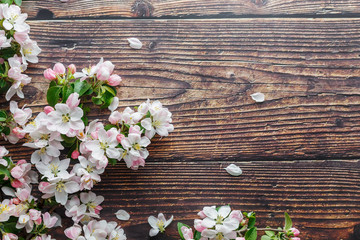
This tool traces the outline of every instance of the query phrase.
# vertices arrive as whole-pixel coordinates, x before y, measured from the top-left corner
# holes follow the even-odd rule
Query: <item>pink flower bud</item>
[[[19,198],[13,198],[12,200],[13,204],[17,205],[21,202]]]
[[[297,237],[292,237],[294,238],[290,238],[290,240],[301,240],[301,239]]]
[[[79,159],[77,158],[81,155],[80,154],[78,150],[74,150],[71,155],[71,158],[74,159]]]
[[[3,232],[2,235],[3,233],[2,238],[4,240],[18,240],[18,236],[15,234],[11,233],[7,233]]]
[[[118,134],[116,138],[119,144],[121,141],[121,140],[125,138],[126,137],[122,134]]]
[[[40,216],[39,218],[35,220],[35,222],[38,226],[39,225],[42,223],[42,219]]]
[[[54,111],[54,108],[50,106],[46,106],[44,107],[44,111],[47,115],[48,114],[53,111]]]
[[[194,228],[199,232],[201,232],[207,228],[202,225],[202,220],[196,219],[194,221]]]
[[[13,169],[12,167],[11,173],[12,177],[16,178],[17,179],[21,178],[24,173],[23,168],[20,166],[19,165],[15,166]]]
[[[24,138],[26,134],[25,131],[24,133],[20,127],[14,127],[16,128],[12,129],[12,133],[15,134],[16,137],[20,139]]]
[[[108,84],[111,86],[118,86],[122,80],[121,77],[116,74],[114,74],[110,76],[108,80]]]
[[[30,219],[34,221],[35,220],[36,220],[40,217],[41,219],[41,212],[35,209],[30,209],[29,211],[29,215]]]
[[[96,206],[94,210],[96,214],[100,214],[100,212],[103,208],[102,207],[98,205],[99,206]]]
[[[192,229],[185,226],[182,226],[180,230],[181,230],[181,234],[182,233],[185,240],[190,240],[194,238],[193,234]]]
[[[294,228],[290,228],[290,231],[293,233],[294,237],[295,237],[299,236],[300,232],[298,229]]]
[[[242,211],[236,210],[235,210],[231,212],[229,216],[230,218],[234,218],[238,220],[240,223],[243,219],[243,216],[241,212]]]
[[[108,68],[104,66],[101,66],[97,72],[97,75],[96,75],[99,80],[103,81],[107,81],[109,78],[111,73],[110,73]]]
[[[70,64],[68,67],[70,73],[71,72],[73,74],[75,74],[76,70],[76,66],[74,64]]]
[[[50,183],[48,182],[40,182],[38,187],[41,192],[43,192],[46,187],[50,185]]]
[[[15,180],[11,181],[11,186],[15,188],[19,188],[23,186],[23,183],[17,179],[13,179]]]
[[[65,74],[66,68],[65,70],[65,66],[61,63],[56,63],[53,68],[53,69],[55,72],[55,73],[60,75]]]
[[[46,69],[44,72],[44,77],[49,80],[55,80],[57,77],[56,78],[56,74],[52,69],[48,68],[50,69]]]
[[[80,105],[79,94],[75,92],[75,93],[70,94],[70,95],[67,100],[66,103],[69,107],[70,109],[74,109],[74,108],[78,107],[79,103]]]

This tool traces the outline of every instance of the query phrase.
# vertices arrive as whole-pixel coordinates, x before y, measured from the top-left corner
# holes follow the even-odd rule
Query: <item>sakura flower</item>
[[[51,228],[54,227],[58,220],[59,219],[55,216],[51,216],[50,213],[46,212],[47,213],[42,214],[43,218],[43,222],[45,227],[47,228]]]
[[[146,129],[146,131],[145,135],[150,139],[154,137],[155,133],[159,134],[161,136],[168,136],[169,132],[173,132],[174,128],[172,124],[170,124],[172,121],[171,117],[171,113],[167,110],[163,109],[159,111],[154,111],[154,114],[150,117],[152,118],[145,118],[145,119],[141,121],[141,125]]]
[[[80,199],[82,203],[83,204],[87,207],[87,211],[93,216],[99,217],[100,212],[102,209],[103,208],[99,205],[104,201],[104,197],[102,196],[98,196],[94,193],[90,191],[91,192],[84,192],[80,193]]]
[[[8,6],[8,5],[3,7],[3,16],[4,18],[3,25],[6,30],[10,30],[13,29],[18,32],[24,32],[29,30],[29,25],[25,23],[25,19],[26,20],[28,15],[25,13],[21,13],[21,8],[15,5],[12,5]]]
[[[68,199],[68,194],[71,194],[79,191],[80,187],[78,183],[73,179],[74,175],[72,174],[68,174],[67,176],[63,176],[62,178],[58,177],[51,180],[49,180],[50,184],[42,189],[42,192],[46,194],[42,197],[44,198],[48,198],[54,196],[55,196],[55,200],[59,203],[63,205],[65,205]]]
[[[8,77],[15,80],[14,81],[14,82],[7,92],[5,96],[6,100],[9,101],[16,93],[18,97],[23,98],[24,98],[24,95],[22,91],[23,86],[24,86],[30,83],[31,82],[31,78],[24,74],[21,74],[21,69],[19,68],[11,68],[8,72]]]
[[[151,227],[152,227],[149,233],[150,238],[151,237],[155,236],[160,232],[164,232],[166,227],[172,222],[173,218],[173,216],[168,220],[167,221],[162,213],[159,213],[157,218],[153,216],[148,217],[148,221]]]
[[[68,217],[72,218],[72,219],[75,223],[79,223],[85,216],[86,210],[86,206],[82,204],[81,206],[80,201],[80,200],[78,196],[73,196],[70,200],[69,199],[65,205],[65,210],[66,208],[65,215]]]
[[[28,36],[29,31],[30,30],[23,32],[16,32],[14,33],[14,37],[16,41],[17,42],[22,46],[29,38],[29,34]]]
[[[114,222],[109,222],[107,226],[108,238],[110,240],[125,240],[127,239],[123,229]]]
[[[72,109],[66,104],[63,104],[59,103],[55,105],[55,111],[50,112],[48,115],[50,118],[48,129],[52,131],[57,131],[61,133],[62,134],[66,134],[70,132],[70,130],[80,131],[84,129],[84,124],[82,120],[81,119],[83,115],[83,111],[80,107],[76,107]]]
[[[36,42],[31,40],[27,40],[21,48],[20,53],[21,51],[23,63],[24,62],[25,64],[27,61],[33,63],[37,63],[38,61],[38,57],[36,57],[40,54],[41,50],[38,46]]]
[[[73,171],[77,176],[81,177],[80,183],[81,181],[80,188],[81,190],[85,189],[90,190],[93,186],[93,184],[101,181],[99,174],[101,174],[104,172],[104,168],[97,168],[95,164],[89,161],[84,157],[83,156],[79,156],[78,158],[80,163],[75,165],[74,166]]]
[[[3,232],[2,235],[3,233],[2,238],[2,240],[18,240],[18,236],[15,234],[11,233],[7,233]]]
[[[10,204],[10,200],[8,199],[6,199],[1,202],[0,203],[0,222],[4,222],[8,221],[10,217],[13,213],[14,209],[15,206]]]
[[[26,108],[24,109],[25,106],[21,109],[18,108],[18,106],[17,102],[13,101],[11,101],[10,104],[10,111],[13,115],[14,121],[18,124],[22,126],[26,124],[26,123],[30,118],[32,114],[32,110],[30,108]]]
[[[98,138],[97,140],[93,140],[86,143],[86,148],[90,150],[91,152],[91,156],[94,158],[101,161],[105,154],[106,154],[107,157],[117,159],[120,157],[120,153],[118,149],[116,148],[118,144],[118,143],[116,138],[118,134],[117,129],[113,128],[107,131],[103,129],[99,129],[98,132]]]
[[[66,229],[65,230],[64,232],[66,236],[67,237],[72,240],[80,239],[79,240],[81,239],[79,238],[78,238],[82,232],[82,228],[78,224],[74,224],[73,226]]]
[[[65,159],[60,161],[58,158],[54,158],[52,161],[46,164],[41,162],[39,162],[36,166],[37,170],[44,176],[41,178],[48,178],[49,180],[53,179],[57,177],[67,176],[68,175],[67,171],[66,171],[69,165],[70,161],[70,159]]]

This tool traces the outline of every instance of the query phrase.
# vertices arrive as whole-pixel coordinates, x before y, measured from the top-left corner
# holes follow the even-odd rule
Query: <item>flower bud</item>
[[[21,202],[19,198],[13,198],[12,201],[15,205],[17,205]]]
[[[26,32],[17,32],[17,30],[14,34],[14,37],[16,41],[17,42],[21,45],[23,45],[26,41],[27,40],[29,39],[28,33]]]
[[[118,86],[122,80],[120,76],[116,74],[114,74],[110,76],[108,80],[108,84],[111,86]]]
[[[66,68],[65,70],[65,66],[61,63],[56,63],[53,68],[53,69],[55,72],[55,73],[60,75],[65,74]]]
[[[294,238],[290,238],[290,240],[301,240],[301,239],[297,237],[292,237]]]
[[[52,69],[48,68],[50,69],[46,69],[44,72],[44,77],[49,80],[55,80],[57,77],[56,78],[56,74]]]
[[[104,66],[101,66],[98,71],[96,76],[97,76],[98,79],[102,81],[106,81],[108,80],[110,76],[110,72],[108,68]]]
[[[16,127],[12,129],[12,133],[15,134],[16,137],[20,139],[24,138],[26,134],[25,131],[24,133],[20,127]]]
[[[74,109],[74,108],[78,107],[79,103],[80,105],[79,94],[75,92],[75,93],[70,94],[70,95],[67,100],[66,103],[69,107],[70,109]]]
[[[76,66],[74,64],[70,64],[68,67],[69,72],[72,72],[70,73],[75,74],[76,70]]]
[[[74,150],[71,155],[71,158],[74,159],[79,159],[77,158],[81,155],[80,154],[78,150]]]
[[[118,134],[116,138],[119,144],[121,141],[121,140],[125,138],[126,137],[122,134]]]
[[[23,183],[17,179],[15,179],[11,182],[11,186],[15,188],[19,188],[23,186]]]
[[[294,238],[295,237],[299,236],[300,232],[298,229],[294,228],[290,228],[290,230],[293,234]]]
[[[21,178],[24,173],[23,168],[20,166],[19,165],[15,166],[13,169],[12,167],[11,173],[12,177],[16,178],[17,179]]]
[[[44,107],[44,111],[47,115],[48,114],[53,111],[54,111],[54,108],[50,106],[46,106]]]

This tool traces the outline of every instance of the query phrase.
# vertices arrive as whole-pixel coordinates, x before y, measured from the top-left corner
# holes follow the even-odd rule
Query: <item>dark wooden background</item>
[[[131,215],[131,220],[122,224],[130,240],[147,239],[149,228],[147,217],[162,211],[167,216],[174,215],[175,221],[167,230],[166,239],[178,239],[175,229],[177,220],[191,225],[196,213],[204,206],[230,204],[237,209],[256,212],[261,226],[282,224],[284,210],[289,213],[302,233],[301,239],[360,239],[360,87],[360,0],[330,0],[69,0],[66,4],[56,0],[28,0],[23,5],[23,10],[29,14],[32,36],[42,49],[39,64],[32,65],[28,72],[33,78],[32,85],[25,88],[27,103],[37,112],[44,106],[48,83],[42,76],[42,71],[57,62],[85,67],[98,61],[102,56],[116,64],[116,72],[122,76],[124,81],[119,93],[121,107],[137,105],[148,98],[161,100],[173,113],[175,132],[169,137],[154,142],[150,148],[150,155],[145,167],[136,172],[126,168],[124,163],[109,168],[101,183],[93,191],[106,197],[102,218],[115,221],[114,211],[125,208]],[[230,163],[235,163],[242,167],[244,174],[233,178],[222,169]],[[29,158],[31,150],[7,145],[15,155],[14,159]],[[130,37],[137,37],[145,44],[141,50],[132,50],[126,41]],[[264,103],[256,104],[249,96],[257,91],[267,95]],[[108,111],[99,111],[95,116],[106,116]]]

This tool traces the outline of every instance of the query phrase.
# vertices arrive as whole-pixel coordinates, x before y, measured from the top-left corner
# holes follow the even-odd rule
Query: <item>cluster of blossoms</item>
[[[25,107],[19,108],[18,103],[14,101],[10,101],[10,113],[0,110],[0,124],[3,129],[2,134],[5,139],[14,144],[24,138],[24,146],[34,149],[31,158],[31,163],[22,160],[14,164],[5,158],[0,161],[1,166],[9,172],[9,176],[3,176],[2,189],[4,194],[20,199],[16,201],[7,199],[3,203],[4,209],[1,214],[8,216],[4,221],[9,221],[11,216],[17,217],[16,228],[25,228],[27,233],[35,236],[36,240],[52,238],[46,234],[48,229],[58,225],[48,223],[50,218],[54,223],[54,217],[50,217],[49,213],[42,214],[39,209],[64,206],[66,216],[73,220],[74,225],[66,230],[65,234],[71,239],[126,239],[123,229],[114,222],[99,221],[102,202],[104,198],[90,191],[101,179],[100,175],[104,172],[109,163],[114,164],[118,161],[124,160],[129,168],[136,170],[141,166],[145,166],[145,160],[149,154],[147,148],[155,134],[164,137],[174,130],[170,112],[158,101],[150,102],[149,100],[134,109],[126,108],[122,111],[116,111],[120,101],[116,96],[116,91],[114,87],[120,84],[122,78],[114,73],[114,65],[109,61],[101,59],[99,63],[77,74],[74,63],[66,67],[60,63],[44,71],[45,78],[51,81],[47,96],[49,106],[44,107],[43,111],[33,117],[31,109]],[[98,120],[88,121],[87,114],[91,109],[82,103],[91,98],[95,105],[110,109],[109,124],[104,124]],[[33,183],[38,183],[38,188],[42,195],[40,200],[30,196]],[[68,150],[68,157],[64,159],[60,157],[62,150]],[[8,152],[3,148],[0,152],[5,156]],[[40,176],[36,172],[31,170],[33,164]],[[15,234],[4,230],[3,234]],[[14,235],[11,239],[17,239]],[[27,195],[21,192],[26,191]]]
[[[298,229],[292,227],[292,221],[286,212],[285,215],[285,226],[282,228],[280,227],[276,229],[269,228],[255,228],[255,222],[256,218],[254,213],[243,213],[238,210],[231,210],[230,206],[222,206],[218,208],[214,206],[210,207],[205,207],[197,215],[202,219],[194,219],[194,227],[195,231],[193,232],[192,228],[182,223],[178,223],[178,228],[179,234],[182,240],[257,240],[257,231],[264,231],[265,235],[261,236],[261,240],[301,240],[298,237],[300,233]]]
[[[24,21],[28,18],[26,13],[21,13],[20,7],[15,5],[0,4],[0,80],[0,90],[3,92],[7,91],[5,97],[8,102],[16,93],[21,98],[25,97],[22,91],[23,87],[31,82],[31,78],[23,73],[26,69],[29,62],[34,63],[38,63],[38,55],[41,51],[36,42],[29,38],[30,26]]]

